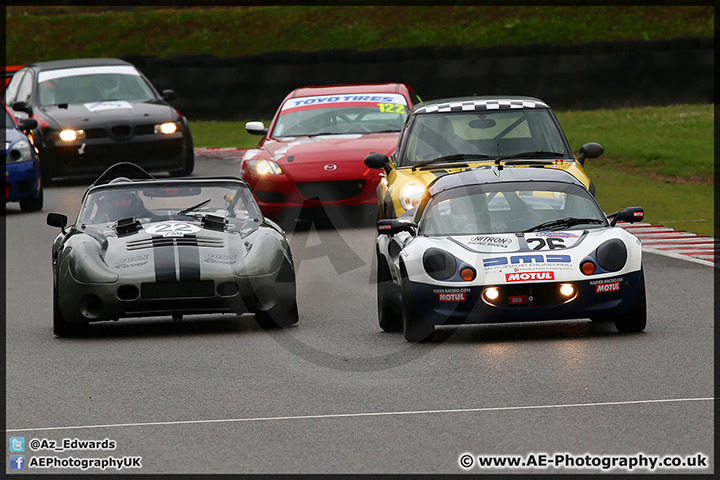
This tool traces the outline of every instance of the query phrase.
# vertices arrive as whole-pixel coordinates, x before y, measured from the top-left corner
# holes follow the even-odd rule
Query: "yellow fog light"
[[[560,292],[563,296],[568,297],[572,296],[574,294],[575,290],[574,286],[570,284],[562,284],[560,287]]]
[[[175,122],[165,122],[167,123],[160,124],[155,126],[155,133],[170,134],[175,133],[177,130],[177,126]]]
[[[76,139],[84,137],[84,130],[77,130],[67,129],[59,132],[59,137],[62,141],[69,142],[75,141]]]

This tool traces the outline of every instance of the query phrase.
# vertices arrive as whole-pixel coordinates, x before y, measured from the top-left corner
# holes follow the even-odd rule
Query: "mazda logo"
[[[337,169],[337,166],[333,164],[328,164],[324,166],[324,169],[327,171],[333,171]]]

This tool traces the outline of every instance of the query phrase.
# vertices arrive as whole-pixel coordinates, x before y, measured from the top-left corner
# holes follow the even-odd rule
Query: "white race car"
[[[594,321],[613,321],[620,332],[639,332],[646,327],[646,301],[640,240],[615,224],[619,221],[638,222],[645,216],[641,207],[632,207],[607,215],[580,182],[563,170],[502,166],[499,161],[497,165],[479,167],[439,177],[427,187],[418,207],[397,218],[378,221],[377,258],[377,291],[379,324],[384,331],[403,331],[407,341],[417,342],[431,339],[436,325],[517,322],[589,318]]]

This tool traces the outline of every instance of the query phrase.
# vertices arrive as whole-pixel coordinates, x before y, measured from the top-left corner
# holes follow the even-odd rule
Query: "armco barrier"
[[[585,109],[714,102],[714,39],[710,37],[691,37],[657,41],[590,42],[577,44],[500,45],[489,47],[461,46],[423,46],[362,51],[348,49],[326,50],[314,52],[278,51],[232,58],[221,58],[206,54],[179,55],[166,60],[144,55],[126,55],[122,57],[139,67],[159,89],[174,89],[177,98],[171,103],[191,119],[242,120],[252,118],[270,118],[284,96],[293,89],[301,86],[352,83],[401,82],[409,84],[425,99],[465,95],[512,94],[536,96],[546,101],[555,109]]]

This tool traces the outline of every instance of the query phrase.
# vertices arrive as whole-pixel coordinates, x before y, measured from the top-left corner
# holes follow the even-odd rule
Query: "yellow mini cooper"
[[[383,170],[378,188],[378,219],[395,218],[418,205],[426,186],[437,177],[483,164],[511,164],[515,166],[562,169],[572,174],[594,195],[596,188],[583,169],[584,159],[598,157],[603,154],[603,147],[597,143],[588,143],[582,146],[576,159],[554,113],[548,105],[537,98],[521,96],[474,96],[436,100],[420,103],[411,110],[399,138],[396,151],[389,157],[379,153],[372,153],[365,158],[365,166]]]

